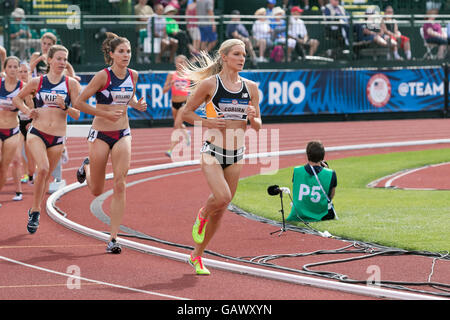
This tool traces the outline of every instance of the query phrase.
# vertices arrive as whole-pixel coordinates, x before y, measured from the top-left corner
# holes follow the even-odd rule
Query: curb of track
[[[427,295],[417,294],[379,288],[379,287],[349,284],[340,282],[273,271],[261,268],[250,267],[206,258],[202,260],[210,267],[223,270],[260,277],[268,279],[288,282],[303,285],[308,285],[320,288],[382,298],[413,300],[427,300],[446,299]],[[72,230],[105,242],[109,240],[109,235],[73,222],[62,215],[56,210],[55,205],[56,201],[66,194],[72,191],[86,186],[86,183],[80,184],[78,182],[69,185],[57,191],[50,195],[46,203],[47,214],[56,222]],[[327,152],[337,151],[354,150],[420,145],[441,144],[446,144],[450,143],[450,139],[436,139],[434,140],[426,140],[353,145],[332,147],[325,148]],[[125,247],[139,251],[156,255],[187,263],[190,255],[168,250],[132,241],[118,237],[117,241]],[[156,165],[129,170],[129,175],[182,167],[198,165],[200,160],[186,161]],[[249,154],[244,158],[258,158],[293,155],[306,153],[304,149],[293,150],[255,154]],[[111,179],[114,175],[108,174],[105,179]]]

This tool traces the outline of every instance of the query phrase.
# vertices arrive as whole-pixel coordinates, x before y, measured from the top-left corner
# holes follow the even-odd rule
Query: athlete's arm
[[[139,111],[146,111],[147,108],[147,104],[143,97],[140,98],[138,102],[136,95],[135,94],[136,86],[138,78],[138,72],[134,70],[131,70],[131,71],[133,75],[134,83],[134,87],[133,96],[131,100],[129,101],[129,105],[133,108]]]
[[[259,100],[259,95],[258,88],[255,82],[247,80],[247,85],[249,89],[251,98],[250,104],[251,102],[251,104],[248,108],[247,116],[251,126],[253,129],[258,131],[262,126],[262,120],[260,115]]]
[[[45,60],[46,56],[47,55],[40,55],[40,53],[38,52],[34,52],[31,57],[30,60],[29,64],[31,72],[35,72],[34,71],[36,67],[39,62]]]
[[[213,119],[205,119],[196,114],[195,111],[201,104],[208,100],[212,95],[215,89],[216,83],[215,77],[211,77],[200,82],[195,89],[194,93],[189,97],[185,106],[182,114],[183,120],[191,124],[201,123],[201,126],[205,126],[208,128],[225,128],[225,120],[221,118],[224,116]]]
[[[80,93],[81,89],[79,82],[74,79],[69,77],[69,81],[70,97],[71,101],[75,101],[78,97]],[[77,109],[66,106],[68,107],[67,111],[70,116],[75,120],[79,119],[80,113],[81,112]]]
[[[34,78],[26,84],[12,100],[13,105],[17,108],[23,113],[30,118],[34,119],[37,118],[38,113],[36,109],[28,107],[25,103],[25,100],[35,92],[36,92],[40,81],[40,77],[35,77],[37,78]]]
[[[169,91],[172,85],[172,81],[173,73],[169,73],[166,79],[165,83],[163,87],[163,93],[165,93]]]

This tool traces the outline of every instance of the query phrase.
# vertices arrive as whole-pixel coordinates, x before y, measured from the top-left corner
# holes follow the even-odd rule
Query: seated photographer
[[[337,177],[335,171],[328,168],[328,164],[324,161],[325,151],[323,144],[318,141],[310,141],[307,145],[306,152],[308,163],[302,166],[295,167],[293,174],[293,206],[289,215],[286,221],[321,221],[335,218],[335,213],[331,201],[335,194],[335,189],[337,185]]]

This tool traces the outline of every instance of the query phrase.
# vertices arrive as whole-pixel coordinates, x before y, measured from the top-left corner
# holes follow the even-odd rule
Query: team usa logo
[[[233,105],[239,104],[237,103],[239,102],[235,99],[234,99],[231,101]]]
[[[379,73],[372,76],[369,80],[366,89],[366,94],[369,101],[372,105],[378,108],[384,107],[387,104],[391,97],[391,84],[388,77],[383,74]]]

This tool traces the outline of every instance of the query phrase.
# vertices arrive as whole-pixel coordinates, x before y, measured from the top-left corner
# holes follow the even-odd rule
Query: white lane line
[[[396,180],[407,175],[424,169],[436,167],[445,165],[450,164],[450,162],[446,162],[437,164],[429,165],[405,171],[398,174],[394,174],[394,176],[386,182],[384,187],[387,188],[388,188],[392,187],[392,183]]]
[[[396,180],[411,173],[424,169],[423,168],[422,166],[421,168],[419,168],[408,170],[404,172],[397,175],[396,175],[387,181],[386,182],[384,186],[385,188],[389,188],[392,187],[392,183]]]
[[[276,280],[289,282],[304,285],[310,285],[316,287],[371,296],[387,298],[413,300],[442,299],[431,296],[370,287],[350,284],[283,273],[240,265],[211,259],[204,259],[205,264],[214,268]],[[58,213],[54,207],[55,202],[66,193],[85,186],[86,184],[74,183],[59,190],[48,197],[46,206],[48,215],[55,221],[72,230],[103,241],[109,240],[109,235],[76,223],[64,217]],[[417,145],[424,145],[450,143],[450,139],[437,139],[433,140],[426,140],[380,143],[341,146],[325,148],[328,151],[356,150]],[[117,238],[118,242],[124,246],[135,250],[150,253],[179,261],[187,262],[189,255],[143,244],[125,239]],[[189,166],[200,164],[198,160],[187,161],[168,163],[133,169],[128,172],[129,175]],[[305,153],[304,149],[295,150],[249,154],[245,158],[274,157],[301,154]],[[113,175],[109,174],[104,178],[111,179]]]
[[[170,295],[165,294],[157,292],[144,290],[115,284],[110,283],[78,276],[71,274],[64,273],[41,267],[29,264],[19,261],[2,256],[0,256],[0,259],[8,262],[20,265],[26,267],[58,275],[77,280],[90,282],[98,284],[126,290],[141,293],[162,297],[171,299],[180,300],[191,300],[186,298]]]

